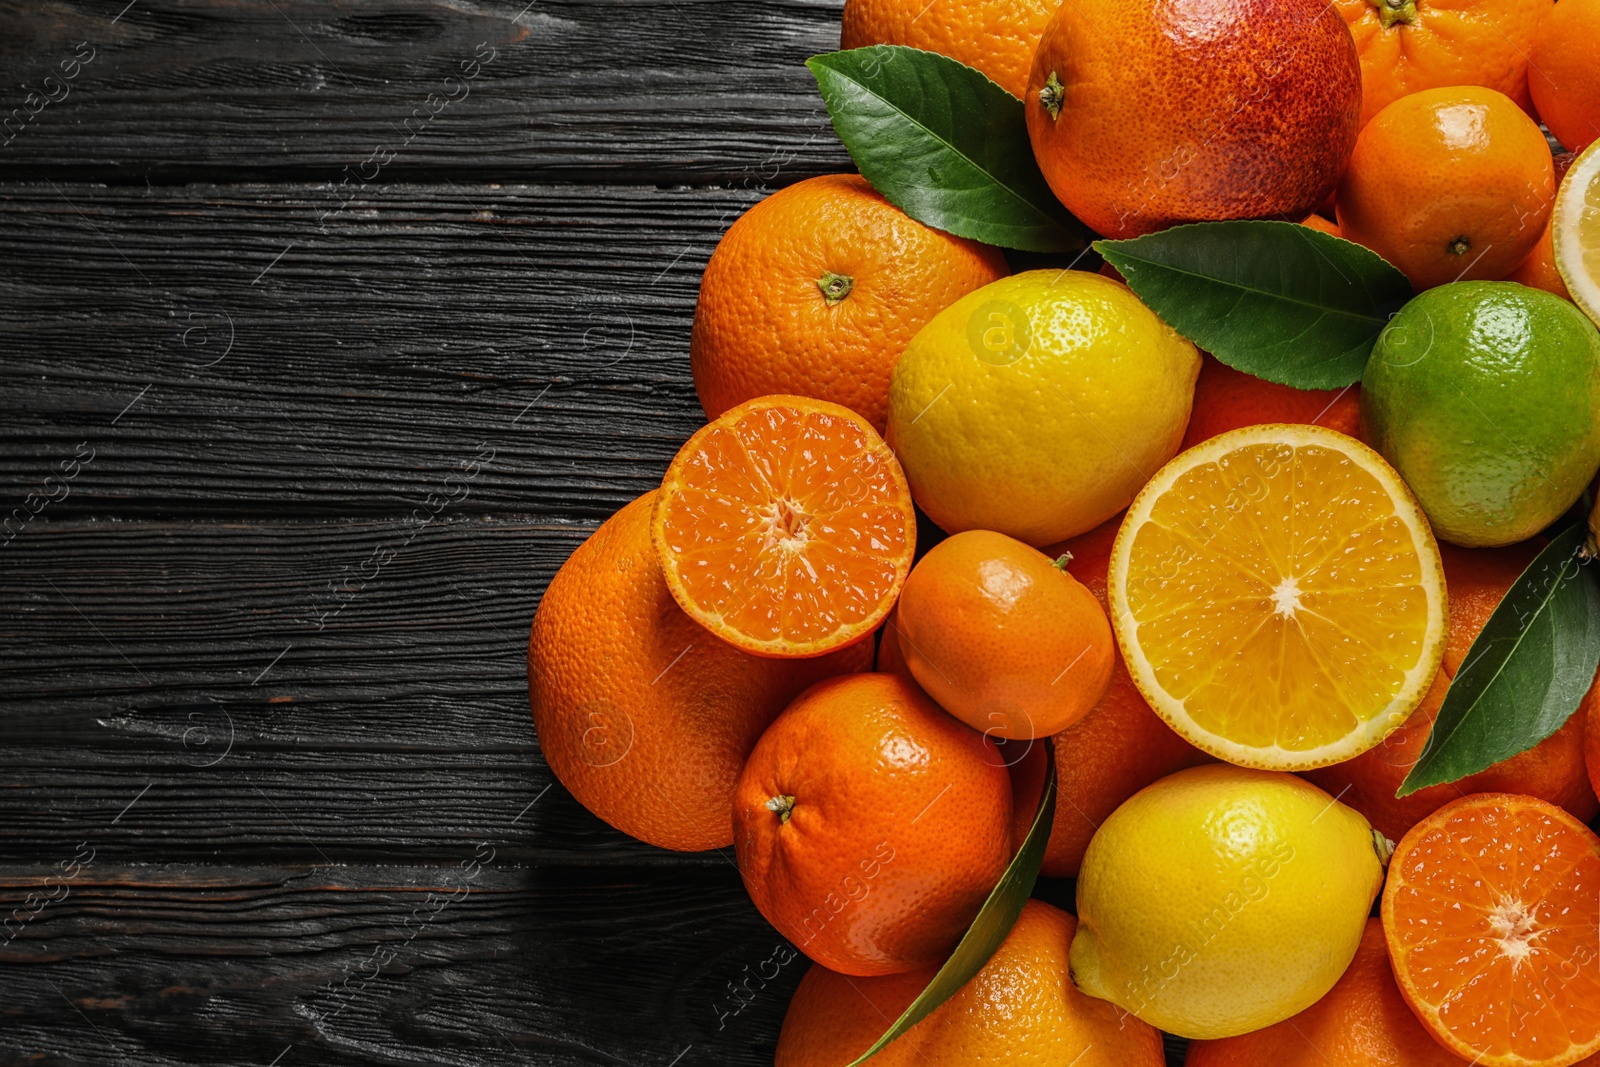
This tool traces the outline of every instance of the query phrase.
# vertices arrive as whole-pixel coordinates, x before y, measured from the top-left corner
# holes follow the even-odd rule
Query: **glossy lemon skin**
[[[891,379],[887,439],[904,466],[917,503],[944,530],[994,529],[1038,548],[1086,531],[1125,508],[1148,478],[1175,454],[1187,423],[1200,364],[1198,350],[1149,311],[1124,284],[1084,271],[1038,270],[996,281],[961,298],[930,321],[905,349]]]
[[[1499,546],[1522,541],[1541,531],[1571,506],[1600,466],[1600,331],[1571,303],[1543,291],[1508,282],[1461,282],[1429,290],[1408,303],[1390,322],[1378,340],[1362,381],[1362,415],[1369,442],[1397,469],[1416,496],[1438,537],[1465,547]]]
[[[1184,1037],[1207,1040],[1245,1033],[1279,1022],[1315,1003],[1335,984],[1354,956],[1384,875],[1377,842],[1365,818],[1295,775],[1223,765],[1209,765],[1178,772],[1135,794],[1107,819],[1088,846],[1077,884],[1078,929],[1070,952],[1071,978],[1081,991],[1113,1002],[1147,1023]]]

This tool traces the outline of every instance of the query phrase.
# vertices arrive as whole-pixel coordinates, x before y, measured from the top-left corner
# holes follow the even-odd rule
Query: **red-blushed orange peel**
[[[1407,832],[1391,858],[1382,904],[1382,919],[1395,977],[1407,1002],[1436,1040],[1461,1057],[1483,1067],[1567,1067],[1600,1050],[1600,837],[1562,809],[1537,798],[1500,793],[1469,795],[1442,808]]]
[[[652,536],[669,589],[683,610],[714,634],[748,652],[775,657],[819,656],[868,635],[890,613],[910,568],[915,545],[915,515],[907,479],[893,453],[865,418],[837,404],[797,396],[773,395],[741,403],[696,432],[673,459],[664,479],[652,523]]]

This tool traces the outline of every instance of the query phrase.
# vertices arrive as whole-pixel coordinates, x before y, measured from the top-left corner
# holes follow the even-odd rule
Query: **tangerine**
[[[1401,841],[1392,856],[1382,902],[1382,919],[1395,977],[1405,1000],[1434,1038],[1457,1055],[1488,1067],[1568,1067],[1600,1049],[1600,837],[1566,812],[1542,800],[1509,794],[1479,794],[1453,801],[1415,826]]]
[[[1359,384],[1336,390],[1305,390],[1270,382],[1228,366],[1209,354],[1204,354],[1196,385],[1191,415],[1180,450],[1186,450],[1222,433],[1247,426],[1268,423],[1303,423],[1323,426],[1351,436],[1358,436],[1360,413]]]
[[[909,573],[897,607],[897,639],[907,667],[925,692],[957,718],[992,737],[1026,741],[1054,734],[1082,718],[1105,694],[1113,670],[1114,644],[1106,614],[1089,590],[1041,551],[998,532],[971,530],[955,534],[933,547]]]
[[[1363,103],[1361,121],[1364,125],[1396,99],[1422,90],[1465,85],[1482,86],[1502,93],[1529,110],[1529,55],[1554,4],[1553,0],[1334,0],[1351,30],[1361,58]]]
[[[820,655],[868,636],[888,614],[910,569],[915,545],[915,515],[907,482],[898,460],[863,416],[826,401],[777,394],[740,404],[695,433],[670,463],[656,505],[651,531],[668,587],[683,610],[717,636],[755,654],[784,657]]]
[[[786,937],[817,963],[853,976],[890,974],[942,964],[998,880],[1010,859],[1011,791],[1007,774],[994,742],[945,713],[917,687],[895,674],[862,674],[818,684],[798,697],[760,737],[737,781],[733,815],[738,865],[755,907]]]
[[[690,364],[698,396],[709,419],[717,418],[736,405],[768,394],[795,394],[836,402],[866,417],[880,434],[885,429],[889,376],[903,348],[934,315],[961,296],[1009,273],[998,250],[924,226],[893,206],[858,175],[828,175],[802,180],[757,203],[731,226],[716,248],[702,278],[690,346]]]
[[[1533,249],[1549,220],[1555,191],[1552,157],[1539,126],[1502,93],[1481,87],[1460,86],[1425,90],[1401,97],[1374,117],[1362,131],[1339,188],[1336,212],[1342,235],[1377,252],[1400,269],[1419,290],[1459,280],[1494,280],[1509,274]]]

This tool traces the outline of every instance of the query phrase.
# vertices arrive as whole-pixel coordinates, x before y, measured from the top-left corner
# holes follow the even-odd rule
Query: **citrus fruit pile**
[[[604,522],[554,576],[534,617],[528,652],[531,707],[544,759],[579,802],[614,828],[667,850],[732,849],[754,908],[811,961],[775,1044],[779,1067],[1001,1063],[1097,1067],[1600,1066],[1600,565],[1600,329],[1600,0],[1173,0],[1142,6],[1099,0],[846,0],[840,51],[812,60],[831,118],[863,174],[809,177],[770,194],[729,227],[705,269],[690,340],[690,369],[706,417],[652,490]],[[1071,880],[1072,912],[1031,896],[1040,877]]]

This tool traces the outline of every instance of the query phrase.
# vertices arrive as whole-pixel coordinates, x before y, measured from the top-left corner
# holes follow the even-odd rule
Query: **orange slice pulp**
[[[909,571],[915,545],[915,516],[908,484],[896,457],[866,419],[837,404],[795,396],[777,395],[754,399],[732,409],[695,433],[674,458],[665,476],[653,519],[653,538],[670,591],[683,609],[711,632],[748,652],[775,657],[806,657],[824,654],[869,634],[889,613]]]
[[[1463,1058],[1487,1067],[1567,1067],[1600,1050],[1600,838],[1567,812],[1543,800],[1508,794],[1477,794],[1450,803],[1408,831],[1392,857],[1382,904],[1382,918],[1396,980],[1416,1015],[1439,1042]]]
[[[1108,585],[1113,625],[1136,686],[1159,715],[1196,747],[1241,766],[1293,771],[1339,762],[1373,747],[1409,716],[1425,695],[1441,662],[1447,631],[1445,584],[1438,550],[1422,512],[1398,475],[1374,450],[1343,434],[1313,425],[1268,424],[1230,431],[1182,453],[1157,472],[1129,508],[1113,548]]]

